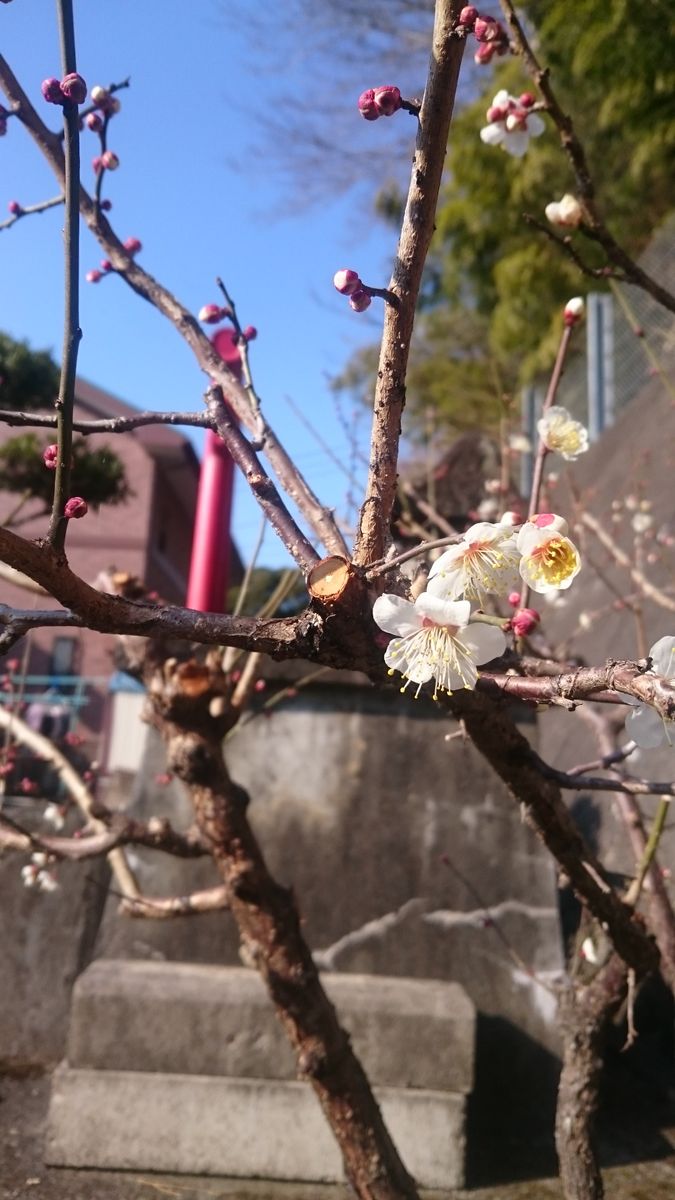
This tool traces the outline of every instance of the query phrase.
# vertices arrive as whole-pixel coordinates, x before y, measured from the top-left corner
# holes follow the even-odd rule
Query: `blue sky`
[[[318,88],[326,114],[313,169],[335,176],[357,146],[391,146],[391,175],[406,167],[415,128],[406,114],[371,125],[361,120],[354,104],[362,88],[391,80],[369,48],[358,65],[336,57],[334,76],[326,79],[326,59],[313,61],[306,44],[273,21],[278,5],[174,0],[103,0],[75,2],[78,67],[90,86],[131,78],[132,88],[120,94],[123,109],[110,125],[109,147],[119,155],[121,167],[107,178],[113,224],[120,237],[139,236],[144,248],[140,261],[194,311],[219,298],[213,279],[220,273],[234,296],[243,325],[254,324],[260,332],[251,354],[254,377],[269,420],[325,502],[343,512],[348,484],[343,474],[318,447],[286,402],[289,394],[347,465],[351,449],[336,416],[326,377],[339,371],[358,344],[378,339],[382,310],[376,302],[367,315],[355,315],[331,287],[336,268],[354,265],[371,284],[386,284],[396,235],[372,217],[372,197],[382,181],[381,163],[369,178],[367,160],[360,186],[348,193],[321,192],[292,148],[297,128],[284,137],[265,129],[267,121],[285,121],[276,97],[281,89],[301,113],[312,106]],[[205,380],[172,326],[114,276],[95,286],[84,284],[84,271],[98,265],[102,253],[83,227],[80,375],[141,408],[199,409]],[[59,355],[62,335],[62,209],[25,219],[0,235],[0,329]],[[59,113],[40,98],[42,78],[60,74],[56,6],[44,0],[20,0],[0,10],[0,47],[42,115],[56,126]],[[51,174],[18,122],[10,121],[8,135],[0,141],[0,213],[13,198],[26,205],[57,193]],[[237,486],[233,531],[244,556],[257,537],[259,512],[243,485]],[[87,130],[82,135],[83,181],[90,185],[97,138]],[[285,552],[268,530],[261,562],[285,563]],[[419,89],[422,73],[408,64],[409,79],[396,77],[402,88]],[[289,188],[278,167],[283,158],[298,181]],[[365,450],[369,420],[361,419],[361,443]]]

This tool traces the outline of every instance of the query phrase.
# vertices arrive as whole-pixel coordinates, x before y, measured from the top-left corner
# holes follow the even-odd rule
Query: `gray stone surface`
[[[74,991],[67,1055],[70,1066],[103,1070],[144,1071],[282,1079],[295,1079],[295,1060],[259,975],[252,970],[197,965],[98,960],[79,978]],[[475,1010],[461,987],[452,984],[371,976],[325,974],[322,979],[371,1081],[375,1085],[469,1092],[473,1081]]]
[[[533,973],[548,982],[562,967],[555,875],[550,858],[521,820],[517,806],[469,742],[445,739],[458,728],[429,702],[336,682],[328,686],[314,685],[275,706],[270,717],[248,721],[227,740],[227,758],[233,777],[251,792],[250,816],[272,871],[281,882],[294,887],[308,940],[326,970],[444,979],[461,983],[481,1013],[502,1023],[496,1035],[503,1045],[507,1023],[537,1045],[557,1049],[556,1011],[549,992],[515,964],[506,942]],[[229,913],[165,922],[123,921],[111,900],[97,951],[101,956],[237,963],[239,942]],[[154,775],[165,769],[161,743],[151,734],[134,808],[142,816],[162,811],[183,828],[193,820],[187,796],[176,783],[164,790],[153,787]],[[212,866],[140,853],[138,859],[141,887],[151,894],[181,893],[215,882]],[[503,940],[486,919],[486,907],[498,922]],[[521,1040],[518,1058],[526,1052]]]
[[[302,1083],[132,1072],[76,1070],[62,1067],[55,1073],[46,1143],[46,1161],[53,1165],[165,1171],[336,1183],[344,1178],[340,1154],[312,1090]],[[408,1168],[423,1187],[461,1187],[464,1177],[464,1097],[452,1093],[384,1088],[376,1091],[385,1120]]]

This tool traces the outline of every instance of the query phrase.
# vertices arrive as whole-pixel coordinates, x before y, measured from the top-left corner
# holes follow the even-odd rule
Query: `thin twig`
[[[65,208],[64,241],[65,290],[64,299],[64,333],[60,383],[57,401],[57,434],[58,454],[55,475],[52,510],[47,539],[53,547],[62,551],[64,547],[67,525],[64,515],[64,507],[69,496],[72,452],[72,427],[78,348],[82,334],[79,325],[79,197],[80,175],[79,120],[78,105],[67,100],[63,106],[64,134],[64,196]],[[57,0],[57,8],[61,46],[61,64],[63,76],[77,71],[74,34],[72,0]]]
[[[40,213],[64,203],[64,195],[59,196],[27,206],[21,206],[19,210],[11,216],[0,223],[0,231],[11,227],[23,218],[27,216]]]

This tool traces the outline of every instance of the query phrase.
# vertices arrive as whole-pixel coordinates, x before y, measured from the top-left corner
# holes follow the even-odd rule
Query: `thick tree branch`
[[[397,303],[385,305],[384,326],[375,392],[369,472],[365,499],[361,510],[354,562],[365,567],[382,558],[388,548],[390,519],[395,497],[401,418],[405,400],[405,381],[416,306],[425,262],[434,228],[435,215],[457,84],[465,40],[452,35],[462,6],[459,0],[439,0],[436,6],[431,62],[419,116],[419,126],[408,194],[396,259],[389,288]]]

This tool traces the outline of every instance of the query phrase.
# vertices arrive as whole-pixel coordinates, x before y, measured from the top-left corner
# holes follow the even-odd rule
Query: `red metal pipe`
[[[209,430],[206,435],[205,451],[200,474],[186,606],[199,611],[220,613],[225,611],[232,552],[231,523],[234,479],[234,465],[226,448],[216,434]],[[215,348],[237,377],[241,376],[241,359],[234,338],[234,330],[224,326],[212,339]]]

